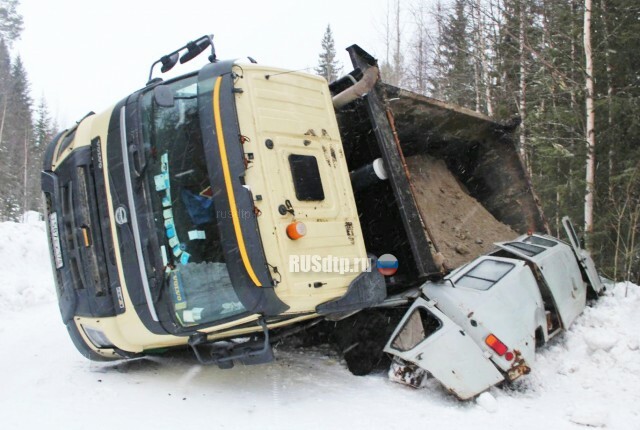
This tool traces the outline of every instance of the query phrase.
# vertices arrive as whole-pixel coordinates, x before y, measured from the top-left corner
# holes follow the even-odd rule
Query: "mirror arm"
[[[153,63],[152,64],[150,69],[149,76],[147,84],[148,85],[152,82],[153,70],[155,66],[161,62],[161,58]]]

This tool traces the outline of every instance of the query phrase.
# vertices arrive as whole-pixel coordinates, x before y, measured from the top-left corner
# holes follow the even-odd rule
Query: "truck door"
[[[418,298],[402,320],[385,347],[384,351],[417,365],[430,373],[459,398],[464,400],[472,397],[503,380],[502,375],[485,355],[480,347],[455,323],[435,307],[435,302]]]
[[[569,217],[565,216],[562,220],[563,225],[569,239],[572,248],[580,266],[586,276],[593,291],[598,295],[604,288],[604,287],[598,274],[593,261],[589,253],[581,247],[576,233],[572,223]]]

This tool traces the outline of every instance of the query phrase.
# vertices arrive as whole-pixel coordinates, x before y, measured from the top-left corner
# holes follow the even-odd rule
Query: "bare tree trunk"
[[[442,62],[442,58],[441,45],[440,47],[436,41],[434,62],[436,65],[436,75],[438,78],[439,82],[434,88],[433,96],[437,99],[444,100],[444,93],[443,88],[445,85],[445,71]],[[437,31],[437,41],[441,41],[444,30],[444,14],[441,2],[442,1],[438,0],[435,6],[435,16]]]
[[[627,296],[628,290],[628,282],[630,281],[633,264],[633,260],[636,255],[635,248],[637,227],[640,221],[640,201],[638,201],[634,209],[630,214],[630,234],[629,247],[626,278],[627,284],[627,289],[625,292],[625,297]]]
[[[429,69],[427,49],[430,47],[429,40],[429,35],[427,30],[428,26],[424,4],[421,2],[411,8],[411,13],[415,16],[416,35],[417,39],[414,44],[416,52],[412,57],[412,63],[410,75],[413,81],[413,88],[420,94],[426,95],[428,86],[427,81],[429,74]]]
[[[23,219],[24,221],[24,213],[26,212],[27,208],[28,184],[29,159],[28,158],[28,130],[29,129],[25,128],[24,143],[24,158],[23,181],[23,202],[22,207]]]
[[[525,41],[525,33],[526,29],[525,22],[525,15],[524,11],[525,7],[525,0],[520,0],[519,5],[520,8],[519,13],[519,64],[520,77],[519,84],[519,111],[521,119],[520,132],[520,153],[525,166],[530,175],[531,173],[531,167],[528,159],[526,133],[527,132],[526,121],[526,80],[527,72],[526,68]]]
[[[482,80],[484,85],[485,95],[485,101],[486,111],[489,116],[493,116],[493,108],[491,90],[491,83],[490,74],[485,47],[484,22],[481,9],[482,7],[482,0],[476,0],[476,13],[477,27],[478,41],[477,46],[479,51],[482,74]]]
[[[570,52],[571,60],[571,68],[570,72],[571,74],[570,78],[575,81],[575,71],[574,66],[576,63],[576,45],[575,40],[573,36],[575,33],[575,29],[573,16],[576,11],[577,7],[575,0],[571,1],[572,16],[571,25],[572,29],[571,34],[571,49],[570,47],[571,53]],[[573,86],[570,86],[570,92],[571,108],[574,109],[577,104],[577,100],[575,90]]]
[[[482,64],[482,75],[484,79],[484,93],[485,103],[487,107],[487,115],[493,116],[493,103],[491,100],[491,72],[489,69],[489,63],[487,60],[487,51],[485,50],[484,29],[485,24],[481,12],[482,0],[477,0],[478,16],[478,24],[480,31],[480,44],[478,45],[480,48],[480,61]]]
[[[609,33],[609,18],[607,14],[607,0],[601,0],[602,17],[604,35],[606,71],[608,85],[607,94],[608,118],[608,127],[610,132],[613,124],[613,96],[614,92],[612,67],[610,58]],[[608,160],[608,197],[611,202],[614,198],[613,194],[614,190],[613,184],[614,168],[615,143],[615,139],[608,139],[609,143]]]
[[[584,40],[585,62],[586,84],[586,141],[587,147],[586,170],[586,188],[584,212],[585,222],[585,231],[587,248],[591,250],[591,238],[593,230],[594,215],[595,167],[595,147],[596,143],[595,134],[595,114],[594,105],[593,62],[591,44],[591,16],[592,0],[585,0],[584,23]]]
[[[396,15],[395,17],[396,43],[394,55],[394,73],[396,76],[398,86],[401,85],[403,80],[402,75],[402,67],[401,44],[401,36],[400,15],[401,9],[400,0],[396,0]]]
[[[5,94],[3,105],[2,116],[0,122],[0,144],[1,144],[4,134],[4,129],[6,116],[7,104],[7,98],[8,98]]]
[[[385,42],[386,54],[385,59],[387,64],[390,64],[390,51],[391,43],[390,38],[391,33],[389,20],[390,16],[390,13],[389,0],[387,0],[387,6],[385,26]]]
[[[474,69],[475,103],[475,112],[481,112],[481,90],[480,85],[481,87],[481,81],[480,68],[477,60],[474,58]]]
[[[560,186],[556,186],[556,215],[555,213],[556,236],[560,238],[561,215],[560,217],[561,211],[561,199]],[[561,167],[561,162],[559,158],[558,158],[556,166],[556,174],[559,180],[562,172]]]

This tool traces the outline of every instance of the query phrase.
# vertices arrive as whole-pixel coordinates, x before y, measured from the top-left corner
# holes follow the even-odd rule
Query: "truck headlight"
[[[87,327],[82,326],[83,329],[86,335],[93,344],[98,348],[109,348],[113,347],[113,345],[103,332],[99,330]]]

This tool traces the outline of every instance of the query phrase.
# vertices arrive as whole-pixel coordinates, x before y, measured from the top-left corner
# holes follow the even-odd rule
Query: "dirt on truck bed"
[[[444,161],[423,154],[419,154],[406,158],[418,206],[431,235],[436,248],[445,258],[445,267],[456,268],[491,250],[494,242],[510,240],[519,235],[508,226],[495,219],[476,199],[469,195],[465,188],[448,169]]]

